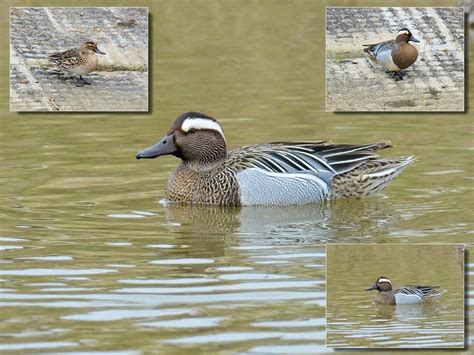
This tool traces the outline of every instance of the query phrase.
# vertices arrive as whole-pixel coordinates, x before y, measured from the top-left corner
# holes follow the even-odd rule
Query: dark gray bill
[[[136,158],[138,159],[145,158],[150,159],[165,155],[172,154],[176,152],[177,148],[174,142],[174,136],[175,135],[171,134],[166,136],[154,145],[143,150],[137,153]]]
[[[367,288],[366,287],[366,291],[368,291],[372,290],[377,289],[377,285],[375,284],[373,284],[373,285]]]

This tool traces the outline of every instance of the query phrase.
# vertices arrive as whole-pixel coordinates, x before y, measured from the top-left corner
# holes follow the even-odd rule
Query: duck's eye
[[[193,133],[197,130],[194,128],[190,128],[188,131],[188,133]]]

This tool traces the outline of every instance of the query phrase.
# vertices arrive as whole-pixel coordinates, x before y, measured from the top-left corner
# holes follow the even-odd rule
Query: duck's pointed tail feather
[[[416,160],[414,156],[408,156],[410,157],[401,158],[394,160],[377,160],[380,164],[380,168],[364,174],[362,179],[368,183],[366,186],[366,195],[374,194],[381,191],[409,165]]]
[[[333,189],[334,197],[363,197],[377,193],[381,191],[409,165],[416,160],[414,156],[390,159],[381,159],[379,158],[369,161],[355,169],[344,174],[336,176],[333,180]]]
[[[435,301],[443,295],[448,290],[444,290],[440,291],[435,291],[425,296],[425,297],[427,301]]]

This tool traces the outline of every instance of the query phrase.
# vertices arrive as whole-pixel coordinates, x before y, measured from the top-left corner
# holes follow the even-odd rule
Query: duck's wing
[[[439,286],[433,286],[411,285],[405,285],[398,289],[396,295],[397,303],[399,303],[398,300],[399,300],[406,304],[411,303],[418,303],[422,301],[431,301],[435,300],[444,294],[447,290],[438,290]],[[415,299],[418,302],[414,302]]]
[[[384,52],[390,51],[394,48],[396,44],[396,40],[390,40],[388,41],[380,42],[380,43],[364,45],[367,48],[362,49],[367,53],[374,58],[377,58],[377,56]]]
[[[433,300],[438,298],[446,292],[446,290],[439,290],[440,286],[439,285],[435,286],[413,285],[407,285],[403,287],[411,290],[416,289],[418,293],[423,295],[422,296],[426,299]]]
[[[388,142],[363,145],[333,144],[322,142],[277,142],[268,144],[249,146],[229,153],[228,157],[223,164],[223,168],[232,171],[235,176],[239,186],[241,204],[246,205],[273,204],[295,204],[314,203],[328,199],[331,194],[331,184],[334,176],[356,168],[371,159],[376,159],[376,150],[389,146]]]
[[[248,146],[238,150],[230,152],[227,163],[233,166],[238,172],[250,168],[257,168],[265,171],[277,173],[299,173],[304,172],[316,174],[326,181],[330,181],[333,176],[345,173],[352,170],[365,163],[369,160],[374,159],[378,156],[375,152],[380,149],[390,147],[390,142],[387,141],[363,145],[341,144],[333,144],[321,141],[319,142],[276,142],[268,144]]]
[[[81,58],[79,50],[75,49],[71,49],[63,52],[54,53],[50,55],[49,56],[49,60],[53,63],[57,65],[64,66],[70,66],[77,65],[80,61]]]
[[[423,297],[424,297],[424,293],[416,287],[411,286],[407,285],[408,286],[403,286],[393,291],[396,302],[396,304],[417,304],[422,303]]]

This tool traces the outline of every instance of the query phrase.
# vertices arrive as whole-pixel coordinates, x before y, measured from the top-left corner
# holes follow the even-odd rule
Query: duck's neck
[[[410,36],[406,34],[401,34],[396,37],[396,41],[397,43],[401,43],[403,42],[408,43],[409,41]]]
[[[218,158],[210,160],[205,159],[199,160],[187,160],[189,161],[182,160],[181,163],[178,168],[180,170],[189,170],[197,172],[206,172],[211,170],[220,165],[227,155],[223,156],[219,156]]]
[[[198,145],[191,150],[188,150],[186,153],[179,156],[182,160],[182,166],[195,170],[203,170],[209,169],[221,163],[227,156],[226,142],[222,139],[212,141],[212,144],[207,145],[203,144],[202,145]]]

